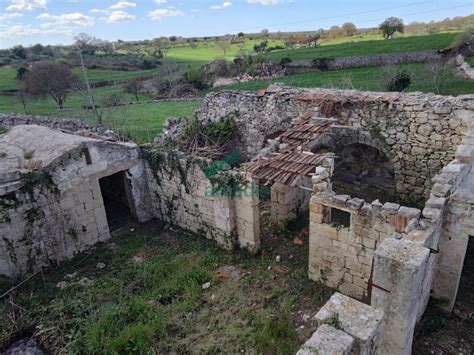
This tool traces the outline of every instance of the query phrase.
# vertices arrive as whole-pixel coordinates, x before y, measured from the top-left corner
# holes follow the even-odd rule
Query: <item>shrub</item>
[[[401,92],[405,89],[409,87],[411,83],[411,79],[409,74],[404,71],[400,71],[402,72],[397,73],[389,82],[386,88],[387,91],[394,91]]]
[[[152,58],[146,58],[142,60],[140,67],[142,69],[147,70],[155,68],[157,65],[157,61]]]
[[[119,94],[115,93],[111,93],[104,95],[101,100],[101,102],[102,106],[107,107],[111,107],[120,106],[123,102],[123,96]]]
[[[201,68],[197,68],[190,66],[186,70],[185,74],[186,80],[196,88],[200,90],[207,89],[206,76],[203,69]]]
[[[285,65],[292,62],[292,59],[289,57],[283,57],[282,59],[281,57],[280,64],[280,65],[284,66]]]
[[[22,66],[22,67],[17,68],[16,75],[16,79],[21,81],[22,80],[24,79],[25,75],[28,71],[28,68]]]

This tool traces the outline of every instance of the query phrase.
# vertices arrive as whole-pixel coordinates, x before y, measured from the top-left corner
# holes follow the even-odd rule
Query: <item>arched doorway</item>
[[[378,199],[382,202],[393,201],[397,201],[394,168],[389,158],[380,150],[374,147],[360,143],[354,143],[341,147],[335,151],[336,155],[335,166],[333,178],[333,190],[339,194],[347,194],[352,196],[361,198],[367,201],[371,201]]]

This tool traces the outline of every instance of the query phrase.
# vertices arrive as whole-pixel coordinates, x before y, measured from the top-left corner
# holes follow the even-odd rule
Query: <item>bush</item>
[[[196,88],[200,90],[206,89],[208,86],[206,80],[206,76],[204,70],[201,68],[197,68],[190,66],[186,70],[185,74],[186,80]]]
[[[392,66],[388,66],[383,69],[382,73],[382,77],[380,78],[381,88],[382,90],[396,92],[401,92],[410,86],[411,82],[411,77],[409,73],[405,70],[400,70]]]
[[[284,66],[285,65],[292,62],[292,59],[289,57],[283,57],[282,59],[281,57],[280,64],[280,65]]]
[[[123,103],[124,99],[122,95],[115,93],[110,93],[105,95],[104,95],[101,100],[101,105],[105,107],[112,107],[119,106]]]
[[[158,65],[156,60],[152,58],[144,58],[140,66],[141,69],[147,70],[155,68]]]
[[[22,80],[24,79],[25,75],[28,71],[28,68],[23,66],[18,68],[17,67],[16,75],[16,79],[21,81]]]

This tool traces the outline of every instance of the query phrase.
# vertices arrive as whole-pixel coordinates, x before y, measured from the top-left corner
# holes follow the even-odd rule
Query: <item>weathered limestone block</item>
[[[381,321],[384,316],[384,312],[337,292],[332,295],[330,299],[320,310],[315,317],[319,324],[337,324],[338,328],[351,336],[354,340],[354,345],[352,353],[357,354],[374,354],[378,352]]]
[[[297,353],[297,355],[348,355],[352,353],[354,342],[354,338],[353,338],[345,332],[326,324],[323,324],[318,327],[317,331],[313,333],[310,339],[305,342]]]
[[[371,305],[376,308],[383,310],[385,314],[381,338],[381,353],[400,354],[409,354],[411,350],[414,329],[420,307],[425,305],[425,300],[421,299],[424,279],[430,253],[428,249],[410,241],[387,238],[380,245],[375,252],[372,296]]]

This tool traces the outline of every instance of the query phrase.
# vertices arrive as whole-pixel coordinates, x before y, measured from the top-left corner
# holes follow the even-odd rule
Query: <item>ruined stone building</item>
[[[1,136],[0,150],[7,154],[1,159],[0,194],[0,274],[18,276],[69,257],[98,241],[108,239],[114,213],[109,211],[125,210],[129,218],[144,221],[154,217],[213,239],[225,248],[241,247],[257,253],[261,243],[259,187],[269,187],[272,223],[283,223],[304,211],[309,211],[309,279],[325,284],[337,291],[315,317],[322,324],[299,353],[410,354],[415,324],[424,312],[430,297],[440,300],[447,310],[453,309],[469,240],[474,234],[474,174],[472,170],[474,143],[474,95],[447,97],[418,93],[404,94],[315,89],[295,89],[276,85],[256,93],[231,91],[209,94],[196,114],[196,119],[203,124],[219,122],[232,115],[238,133],[234,145],[241,153],[242,163],[219,166],[211,175],[208,169],[217,163],[202,156],[192,156],[181,151],[88,138],[37,126],[16,126]],[[166,123],[161,141],[174,141],[186,125],[186,120]],[[216,187],[230,187],[231,193],[216,193]],[[25,159],[25,150],[35,150],[31,159]]]

